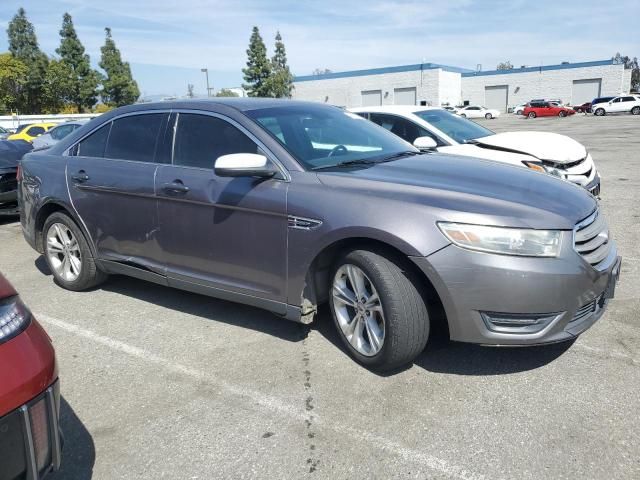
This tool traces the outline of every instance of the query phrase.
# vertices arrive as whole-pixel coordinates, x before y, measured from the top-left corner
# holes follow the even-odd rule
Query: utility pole
[[[206,79],[207,97],[210,97],[211,95],[211,89],[209,85],[208,69],[207,68],[203,68],[202,67],[201,72],[205,73]]]

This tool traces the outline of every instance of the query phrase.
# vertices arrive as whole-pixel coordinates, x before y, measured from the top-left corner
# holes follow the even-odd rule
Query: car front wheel
[[[56,212],[47,218],[43,230],[43,242],[46,261],[57,283],[64,288],[73,291],[82,291],[93,287],[104,281],[108,275],[98,269],[88,244],[82,232],[73,220],[67,215],[61,212]]]
[[[486,115],[485,113],[485,118],[488,119],[488,120],[493,118],[492,114],[491,113],[487,113]]]
[[[332,315],[339,334],[350,355],[358,362],[368,367],[380,370],[390,370],[411,362],[424,348],[428,340],[430,327],[429,316],[426,303],[412,274],[398,262],[372,251],[364,250],[354,250],[344,255],[334,266],[331,285],[330,304]]]
[[[631,109],[631,114],[636,115],[640,115],[640,106],[636,106]]]
[[[528,114],[528,118],[536,118],[536,113],[534,112],[529,112]]]
[[[605,114],[605,110],[603,108],[600,108],[596,109],[595,112],[594,112],[596,116],[604,116]]]
[[[560,117],[566,117],[567,115],[568,114],[564,111],[560,111],[558,115]]]

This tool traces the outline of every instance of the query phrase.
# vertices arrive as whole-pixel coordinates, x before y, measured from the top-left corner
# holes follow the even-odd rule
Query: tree
[[[98,94],[97,90],[100,80],[100,74],[91,68],[89,56],[85,52],[84,47],[80,41],[75,30],[71,16],[67,13],[64,13],[62,27],[60,31],[61,41],[60,47],[56,51],[60,56],[62,61],[70,68],[73,73],[72,84],[72,101],[76,106],[79,112],[92,108],[97,101]]]
[[[105,32],[106,36],[105,43],[101,48],[101,60],[99,64],[102,69],[106,72],[106,77],[103,81],[103,89],[101,93],[102,99],[105,103],[115,106],[121,106],[134,103],[140,97],[140,92],[137,84],[132,76],[129,63],[122,61],[121,54],[112,38],[111,29],[105,27]]]
[[[10,53],[4,53],[0,55],[0,110],[10,110],[17,109],[23,97],[25,87],[28,81],[28,68],[23,62],[16,58]]]
[[[247,90],[248,96],[255,97],[271,97],[269,81],[271,74],[271,64],[268,59],[266,47],[260,34],[257,26],[253,26],[252,33],[250,40],[249,47],[246,52],[247,54],[247,67],[243,69],[244,79],[246,83],[242,86]]]
[[[510,70],[514,68],[511,62],[507,60],[506,62],[501,62],[497,65],[496,69],[499,70]]]
[[[628,56],[622,56],[618,51],[615,56],[611,58],[614,64],[624,64],[625,69],[631,69],[631,84],[630,86],[631,90],[636,91],[640,90],[640,66],[637,57],[633,57],[633,60]]]
[[[60,113],[66,110],[75,109],[74,100],[74,73],[70,66],[63,61],[52,59],[49,63],[45,76],[43,84],[43,110],[48,113]]]
[[[328,74],[333,73],[333,71],[329,69],[325,68],[316,68],[312,71],[312,75],[324,75]]]
[[[215,96],[218,97],[238,97],[239,95],[235,92],[231,90],[226,88],[222,88],[221,90],[217,92]]]
[[[290,98],[293,90],[293,77],[287,64],[286,50],[279,31],[278,30],[275,40],[275,52],[271,62],[272,73],[269,79],[269,87],[270,95],[277,98]]]
[[[22,7],[9,23],[7,30],[10,53],[28,69],[26,82],[15,107],[22,113],[41,114],[42,102],[42,86],[48,63],[48,59],[39,47],[33,24],[27,19],[25,10]]]

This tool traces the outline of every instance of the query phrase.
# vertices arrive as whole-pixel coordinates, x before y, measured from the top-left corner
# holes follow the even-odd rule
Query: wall
[[[485,104],[485,86],[508,85],[508,106],[513,106],[524,103],[536,98],[560,99],[564,102],[571,102],[573,84],[573,80],[601,78],[601,96],[607,96],[629,92],[629,82],[623,88],[624,66],[608,64],[574,68],[561,68],[545,70],[531,69],[521,73],[517,69],[508,73],[501,73],[489,74],[481,71],[479,75],[463,74],[462,79],[462,101],[468,100],[472,104]]]
[[[57,123],[73,120],[90,119],[98,116],[100,114],[57,114],[55,115],[38,115],[0,116],[0,126],[1,126],[7,129],[14,129],[23,124],[40,123],[50,122]]]

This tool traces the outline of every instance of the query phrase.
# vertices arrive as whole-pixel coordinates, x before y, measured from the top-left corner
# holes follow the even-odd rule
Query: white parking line
[[[41,322],[144,361],[161,367],[172,372],[191,377],[201,381],[212,383],[228,393],[237,396],[247,397],[264,408],[287,417],[303,422],[307,417],[304,411],[277,398],[257,391],[234,385],[214,377],[210,374],[167,360],[148,351],[86,329],[71,323],[40,313],[35,313],[36,318]],[[333,423],[329,421],[323,421],[322,417],[315,415],[314,424],[333,431],[338,434],[347,435],[358,441],[369,443],[377,448],[400,457],[405,461],[420,464],[432,470],[453,478],[461,480],[485,480],[485,476],[452,464],[447,461],[425,453],[421,451],[405,447],[399,443],[371,433],[347,426]]]

